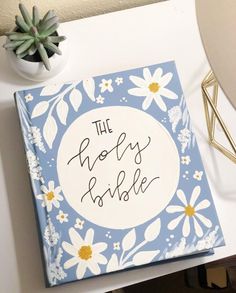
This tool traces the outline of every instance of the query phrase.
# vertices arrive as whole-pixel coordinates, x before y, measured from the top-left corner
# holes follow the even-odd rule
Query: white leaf
[[[51,116],[49,116],[46,121],[43,128],[43,134],[44,138],[50,149],[52,148],[52,145],[55,139],[57,132],[57,125],[55,119]]]
[[[95,83],[93,78],[88,78],[90,79],[83,80],[83,85],[84,89],[88,96],[92,101],[95,101]]]
[[[188,116],[188,112],[186,107],[183,112],[182,118],[183,124],[184,126],[186,123],[187,118]]]
[[[40,94],[40,96],[49,96],[57,94],[61,89],[63,85],[57,84],[55,85],[51,85],[45,86],[42,90]]]
[[[75,111],[77,112],[81,104],[82,100],[82,96],[81,92],[77,89],[74,88],[71,92],[69,96],[69,99]]]
[[[122,241],[122,248],[124,251],[128,251],[129,250],[135,245],[136,239],[136,234],[135,229],[132,229],[132,230],[128,232],[125,236]]]
[[[145,231],[144,236],[146,241],[150,242],[156,239],[158,236],[160,232],[161,226],[161,222],[159,217],[158,219],[157,219],[148,226]]]
[[[106,272],[110,272],[115,271],[119,269],[118,258],[116,254],[114,253],[113,253],[108,263],[106,268]]]
[[[45,113],[48,109],[49,105],[49,102],[47,101],[42,101],[37,104],[36,105],[33,110],[32,113],[31,118],[34,118],[40,116]]]
[[[136,267],[137,266],[149,263],[160,253],[160,250],[157,250],[153,251],[141,251],[134,255],[133,259],[133,263]]]
[[[56,108],[57,114],[62,124],[66,125],[66,121],[68,114],[69,108],[66,102],[63,99],[59,101]]]

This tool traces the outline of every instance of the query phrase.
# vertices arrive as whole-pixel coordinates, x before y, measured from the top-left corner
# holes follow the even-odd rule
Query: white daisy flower
[[[33,100],[33,96],[31,94],[27,94],[24,98],[26,102],[27,103]]]
[[[193,178],[197,180],[197,181],[201,181],[202,180],[203,172],[204,171],[198,171],[196,170],[193,176]]]
[[[107,79],[102,79],[102,81],[99,85],[99,86],[101,89],[101,93],[104,93],[106,91],[113,92],[112,81],[112,79],[106,80]]]
[[[56,217],[57,220],[61,223],[68,222],[68,214],[65,213],[61,210],[59,210],[59,212],[57,216]]]
[[[85,221],[78,218],[77,217],[76,222],[74,226],[74,227],[79,229],[82,230],[83,228],[83,226]]]
[[[114,242],[113,245],[113,249],[116,250],[120,250],[120,242]]]
[[[46,207],[47,211],[50,212],[54,206],[59,209],[60,205],[59,201],[62,201],[63,199],[64,198],[60,195],[61,189],[61,187],[59,186],[55,188],[54,185],[54,181],[49,181],[48,186],[47,188],[45,185],[41,185],[41,190],[45,193],[37,195],[36,194],[36,198],[42,200],[42,207]]]
[[[194,227],[195,232],[198,237],[203,237],[203,231],[199,223],[200,222],[208,228],[212,228],[212,222],[206,217],[199,213],[199,211],[207,208],[210,206],[210,202],[206,199],[201,201],[197,204],[196,203],[200,194],[201,190],[200,186],[196,186],[193,191],[190,200],[188,204],[186,197],[184,193],[181,189],[177,190],[177,195],[180,201],[182,202],[183,206],[172,205],[167,207],[166,211],[169,213],[180,213],[180,215],[168,224],[168,230],[174,230],[178,226],[180,222],[184,219],[182,231],[184,237],[188,237],[190,233],[190,219],[192,219]]]
[[[129,89],[129,94],[132,95],[142,97],[146,97],[142,105],[143,109],[146,110],[149,108],[153,100],[155,101],[157,105],[162,111],[166,112],[167,108],[163,98],[173,99],[177,99],[179,97],[175,93],[168,89],[166,87],[172,79],[173,75],[172,73],[168,73],[163,76],[163,71],[160,67],[156,69],[153,76],[148,68],[143,68],[143,78],[136,76],[130,76],[130,80],[138,87]]]
[[[118,86],[123,83],[123,78],[121,77],[117,77],[115,80],[115,82]]]
[[[189,165],[191,161],[190,156],[182,156],[181,159],[181,163],[184,165]]]
[[[107,260],[105,256],[100,253],[107,249],[107,245],[105,242],[93,243],[94,235],[94,230],[90,229],[87,231],[84,239],[78,234],[74,228],[69,228],[69,234],[71,243],[63,241],[62,246],[66,252],[70,254],[72,257],[64,263],[64,268],[69,269],[77,264],[76,275],[78,279],[82,279],[87,269],[88,268],[93,275],[97,275],[101,273],[101,270],[99,264],[103,265],[107,264]]]
[[[105,98],[100,95],[96,98],[96,103],[99,104],[103,104],[105,99]]]

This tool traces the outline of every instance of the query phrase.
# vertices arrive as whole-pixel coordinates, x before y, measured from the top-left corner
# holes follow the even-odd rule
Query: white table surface
[[[235,231],[236,215],[236,166],[208,145],[200,86],[202,80],[209,70],[209,66],[201,42],[196,21],[194,0],[173,0],[133,9],[66,23],[62,25],[71,47],[69,63],[63,73],[44,84],[49,83],[61,82],[138,67],[175,59],[192,119],[216,206],[226,241],[226,247],[216,248],[214,256],[202,257],[137,269],[94,278],[49,289],[44,289],[43,273],[36,227],[32,202],[32,197],[27,175],[25,160],[21,135],[13,99],[13,92],[27,87],[36,86],[14,74],[6,61],[4,49],[0,48],[0,261],[0,292],[23,293],[70,292],[103,292],[129,285],[218,259],[236,254],[236,235]],[[231,123],[236,114],[223,96],[222,101],[224,110]],[[0,47],[5,40],[1,36]]]
[[[209,61],[219,83],[236,110],[236,84],[235,80],[236,60],[236,9],[236,0],[196,0],[196,7],[199,26],[204,45]]]

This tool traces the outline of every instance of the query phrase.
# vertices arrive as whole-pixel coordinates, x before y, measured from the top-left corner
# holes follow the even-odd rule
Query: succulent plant
[[[55,14],[53,10],[49,10],[42,19],[40,19],[38,7],[34,6],[32,10],[32,18],[24,5],[20,2],[19,7],[22,16],[15,16],[16,29],[14,31],[6,33],[7,41],[4,45],[5,49],[14,51],[18,58],[22,58],[33,55],[38,52],[40,58],[44,65],[47,70],[50,70],[49,56],[55,53],[61,55],[61,51],[58,47],[58,43],[65,40],[65,36],[58,36],[56,31],[59,26],[59,19]]]

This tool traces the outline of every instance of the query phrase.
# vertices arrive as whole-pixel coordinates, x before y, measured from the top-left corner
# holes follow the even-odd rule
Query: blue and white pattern
[[[24,140],[29,170],[43,243],[48,285],[52,286],[97,275],[199,252],[224,244],[222,233],[216,213],[197,145],[190,121],[189,115],[174,62],[165,63],[86,79],[78,82],[49,86],[21,91],[16,93],[16,99]],[[103,108],[116,106],[133,108],[149,115],[159,122],[175,143],[179,158],[179,171],[178,185],[170,201],[160,213],[140,225],[125,229],[116,229],[100,226],[79,214],[67,201],[57,173],[57,160],[58,150],[63,136],[70,125],[81,116],[90,111]],[[130,211],[131,218],[134,211]],[[119,213],[115,216],[122,217]]]

